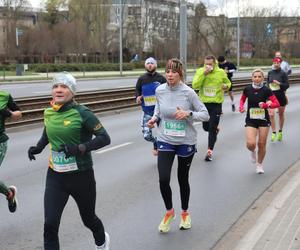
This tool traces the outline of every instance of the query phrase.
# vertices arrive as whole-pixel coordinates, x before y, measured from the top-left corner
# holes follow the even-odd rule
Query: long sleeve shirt
[[[181,82],[176,85],[171,87],[166,83],[159,86],[156,90],[156,95],[157,103],[155,107],[154,115],[153,117],[160,120],[158,128],[158,135],[157,137],[158,141],[166,142],[175,145],[179,145],[183,144],[192,145],[196,144],[197,140],[197,132],[193,124],[194,121],[209,121],[209,115],[207,110],[205,106],[199,99],[196,93],[189,87]],[[181,120],[175,120],[175,113],[178,108],[183,109],[181,110],[192,112],[192,115],[185,119]]]

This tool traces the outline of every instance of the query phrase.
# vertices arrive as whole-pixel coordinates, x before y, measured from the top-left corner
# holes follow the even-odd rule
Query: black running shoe
[[[14,186],[10,186],[9,189],[10,191],[7,197],[8,204],[8,208],[11,213],[14,213],[16,211],[17,207],[17,197],[16,199],[17,188]]]
[[[233,105],[232,103],[232,112],[235,112],[236,110],[234,103]]]

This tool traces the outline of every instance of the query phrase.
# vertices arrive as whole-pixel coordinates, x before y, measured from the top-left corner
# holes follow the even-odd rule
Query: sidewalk
[[[47,73],[36,73],[32,75],[14,76],[5,76],[5,80],[3,77],[0,77],[0,83],[6,83],[14,81],[17,82],[28,81],[47,80],[52,79],[55,74],[57,74],[57,72],[51,72]],[[91,78],[92,79],[96,78],[117,77],[117,78],[121,77],[120,71],[91,71],[93,72],[88,71],[84,72],[80,71],[75,71],[77,72],[69,72],[78,79],[82,78],[87,79]],[[136,77],[144,73],[145,73],[145,69],[138,69],[140,70],[122,71],[122,77]],[[157,71],[160,73],[164,74],[165,70],[166,69],[159,68]],[[188,69],[187,72],[190,73],[195,73],[195,69]]]
[[[229,250],[233,249],[238,250],[263,250],[272,250],[276,249],[280,250],[293,249],[293,250],[300,249],[300,161],[298,160],[295,164],[288,169],[251,207],[232,227],[229,231],[217,244],[213,249]]]

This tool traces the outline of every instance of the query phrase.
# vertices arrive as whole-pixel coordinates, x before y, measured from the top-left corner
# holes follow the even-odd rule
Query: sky
[[[286,11],[285,15],[286,14],[290,15],[296,13],[297,8],[298,9],[298,13],[300,13],[300,0],[284,0],[286,1],[281,0],[202,0],[202,3],[203,2],[209,6],[214,6],[215,8],[213,9],[218,9],[222,4],[219,3],[223,3],[223,5],[227,6],[226,11],[226,15],[233,17],[237,16],[237,2],[239,1],[240,5],[240,10],[250,5],[257,7],[263,7],[272,8],[278,7],[281,9]],[[41,3],[42,3],[46,0],[29,0],[33,7],[41,7]],[[187,0],[190,2],[196,2],[200,0],[198,0]],[[225,9],[223,8],[219,8],[223,10]]]

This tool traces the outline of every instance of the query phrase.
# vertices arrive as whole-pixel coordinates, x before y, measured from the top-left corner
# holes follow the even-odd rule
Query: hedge
[[[77,71],[119,71],[119,64],[112,63],[90,64],[71,64],[28,64],[28,71],[39,72],[55,72],[68,71],[72,72]],[[264,59],[257,58],[253,58],[249,59],[245,58],[240,58],[240,66],[264,66],[273,64],[271,58],[262,58]],[[144,60],[139,62],[129,63],[123,63],[123,71],[130,71],[136,69],[140,69],[144,68]],[[11,71],[16,71],[16,64],[2,65],[4,64],[0,65],[0,70]],[[300,65],[300,58],[288,58],[287,61],[292,65]],[[166,61],[158,61],[158,68],[165,68]],[[227,58],[227,61],[230,61],[236,64],[236,58]],[[191,68],[195,67],[195,63],[188,63],[188,68]],[[197,64],[202,66],[204,59],[202,62],[201,59]]]

